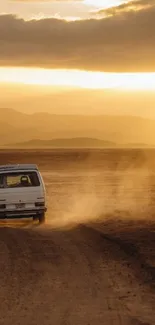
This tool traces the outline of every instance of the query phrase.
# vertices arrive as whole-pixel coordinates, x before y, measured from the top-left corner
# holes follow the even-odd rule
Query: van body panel
[[[46,203],[46,192],[44,182],[42,177],[36,165],[13,165],[11,166],[7,165],[5,166],[0,166],[0,218],[5,218],[14,216],[17,217],[33,216],[47,211]]]

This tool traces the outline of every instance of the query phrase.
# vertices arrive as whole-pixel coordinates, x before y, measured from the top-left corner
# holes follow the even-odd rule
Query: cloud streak
[[[115,72],[132,71],[155,71],[155,35],[154,31],[155,27],[155,8],[152,6],[139,11],[122,13],[118,15],[98,20],[94,19],[70,22],[64,20],[54,19],[46,19],[26,21],[11,15],[4,15],[0,16],[0,66],[28,66],[49,68],[62,69],[80,69],[104,71],[117,71]]]
[[[26,2],[24,3],[33,2],[83,2],[83,0],[10,0],[10,2]]]
[[[106,9],[102,9],[95,12],[95,15],[105,15],[103,16],[115,15],[119,13],[127,12],[132,11],[144,10],[144,9],[155,6],[155,0],[132,0],[126,3],[121,4],[117,6],[114,6],[110,8]]]

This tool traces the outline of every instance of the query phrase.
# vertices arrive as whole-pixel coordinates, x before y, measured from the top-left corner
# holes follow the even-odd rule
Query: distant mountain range
[[[31,140],[26,142],[13,144],[14,145],[8,145],[11,147],[22,148],[102,148],[106,147],[111,148],[115,147],[117,145],[115,143],[101,140],[97,139],[89,138],[68,138],[63,139],[43,140]]]
[[[154,146],[155,142],[155,120],[153,120],[132,116],[128,116],[88,115],[52,115],[48,113],[25,114],[9,108],[0,108],[0,146],[15,147],[13,146],[22,147],[100,147],[120,147],[124,146],[131,147],[139,147]]]
[[[80,138],[70,138],[47,140],[41,140],[37,139],[28,141],[26,142],[22,142],[11,144],[5,145],[5,148],[16,148],[23,149],[21,148],[38,149],[63,148],[65,149],[70,148],[107,148],[145,148],[150,147],[146,144],[142,143],[137,143],[117,144],[113,142],[90,138],[82,138],[78,137]]]

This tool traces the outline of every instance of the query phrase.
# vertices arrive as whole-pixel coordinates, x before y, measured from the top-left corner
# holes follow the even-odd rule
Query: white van
[[[47,210],[46,205],[46,195],[44,182],[42,177],[39,171],[37,166],[33,164],[19,164],[17,165],[6,165],[0,166],[0,219],[11,218],[27,218],[31,217],[35,220],[38,219],[40,224],[45,221],[45,214]]]

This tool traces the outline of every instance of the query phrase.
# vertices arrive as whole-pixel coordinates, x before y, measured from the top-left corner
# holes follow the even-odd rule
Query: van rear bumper
[[[11,210],[4,211],[0,211],[0,219],[4,219],[19,218],[27,218],[39,215],[47,211],[47,208],[43,208],[41,209],[24,210],[10,211]]]

